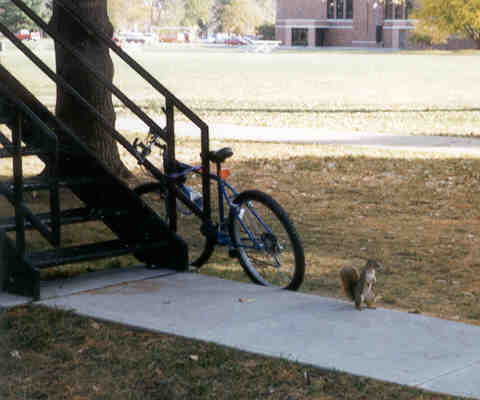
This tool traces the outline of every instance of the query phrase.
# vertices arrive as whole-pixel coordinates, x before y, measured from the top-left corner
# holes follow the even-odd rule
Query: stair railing
[[[10,123],[12,134],[12,141],[0,133],[0,141],[4,148],[3,157],[13,157],[13,188],[0,182],[0,191],[15,208],[16,241],[18,253],[22,255],[25,253],[25,220],[29,221],[32,227],[36,228],[53,246],[58,246],[60,242],[60,208],[58,180],[58,158],[59,144],[58,139],[54,132],[33,112],[26,105],[19,101],[11,100],[15,109],[15,119]],[[51,218],[48,226],[44,223],[24,204],[24,194],[23,156],[45,151],[45,149],[33,149],[22,145],[22,136],[25,118],[30,119],[46,136],[51,143],[48,150],[49,164],[47,169],[48,181],[48,186],[50,193],[50,204]],[[11,99],[13,98],[0,84],[0,96]]]
[[[165,109],[167,125],[165,129],[161,128],[118,88],[109,82],[100,74],[95,69],[77,50],[67,43],[21,0],[10,0],[58,43],[80,61],[86,69],[101,83],[116,96],[153,131],[165,140],[167,145],[167,157],[172,164],[175,159],[175,143],[174,112],[175,108],[181,112],[201,130],[201,156],[203,172],[202,179],[203,195],[204,199],[203,218],[204,222],[211,222],[210,181],[210,166],[207,156],[209,149],[209,130],[207,125],[191,110],[125,52],[110,38],[103,32],[98,30],[93,24],[80,18],[72,8],[62,0],[56,0],[59,5],[91,35],[103,42],[165,98],[166,105]],[[4,24],[0,23],[0,31],[21,51],[51,79],[57,84],[61,86],[84,105],[101,124],[103,128],[145,167],[156,179],[163,180],[164,176],[158,169],[146,159],[86,100],[67,82],[55,73],[12,33]]]

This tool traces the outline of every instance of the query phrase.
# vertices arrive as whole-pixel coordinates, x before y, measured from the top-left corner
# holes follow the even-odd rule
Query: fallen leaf
[[[91,327],[97,330],[99,330],[101,328],[100,324],[94,321],[91,323]]]
[[[239,298],[239,302],[242,303],[249,303],[254,302],[257,300],[253,298]]]

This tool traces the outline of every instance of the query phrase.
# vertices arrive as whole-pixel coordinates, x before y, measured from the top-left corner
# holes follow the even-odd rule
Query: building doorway
[[[399,48],[401,49],[405,49],[406,47],[406,30],[400,30],[399,33]]]
[[[325,46],[326,33],[326,29],[324,28],[316,28],[315,35],[315,46],[317,47],[321,47]]]
[[[292,46],[308,46],[308,29],[306,28],[292,28]]]
[[[384,42],[383,37],[383,26],[377,24],[376,27],[376,41],[377,45],[379,45]]]

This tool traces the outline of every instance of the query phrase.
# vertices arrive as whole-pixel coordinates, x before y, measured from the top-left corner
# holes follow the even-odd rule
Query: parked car
[[[41,39],[41,35],[40,32],[36,31],[32,31],[31,33],[30,31],[30,40],[35,41],[37,41]]]
[[[31,36],[30,33],[31,32],[26,29],[21,29],[21,30],[17,32],[16,37],[21,40],[30,40]]]
[[[35,41],[40,40],[41,37],[40,32],[32,31],[30,31],[26,29],[21,29],[21,30],[17,32],[16,37],[21,40],[31,40]]]
[[[232,46],[239,46],[247,44],[242,38],[227,38],[224,43],[227,45]]]
[[[155,42],[155,38],[153,34],[137,32],[123,32],[116,35],[116,36],[120,42],[133,43],[143,44],[147,43],[151,43]]]

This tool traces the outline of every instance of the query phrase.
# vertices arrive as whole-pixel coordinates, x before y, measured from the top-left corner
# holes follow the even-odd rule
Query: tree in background
[[[116,29],[132,29],[135,25],[141,28],[148,22],[161,27],[197,26],[204,35],[209,31],[226,31],[234,33],[255,33],[255,28],[263,24],[273,24],[275,20],[275,0],[108,0],[108,14],[113,24]]]
[[[261,15],[263,24],[273,24],[275,23],[276,11],[276,0],[256,0],[261,12]]]
[[[143,26],[147,25],[150,26],[151,22],[151,5],[143,0],[108,0],[108,15],[115,29],[121,29],[127,27]]]
[[[214,5],[214,0],[185,0],[185,14],[183,19],[182,24],[186,26],[194,26],[198,25],[199,28],[202,33],[207,33],[210,22],[211,21],[213,5]]]
[[[220,16],[221,25],[226,32],[238,34],[251,34],[255,33],[255,27],[259,25],[262,21],[262,11],[258,4],[255,0],[233,0],[224,6]]]
[[[446,41],[450,35],[458,35],[462,37],[473,39],[480,50],[480,0],[420,0],[414,15],[418,20],[416,27],[416,31],[420,34],[429,35],[434,43],[441,43]]]
[[[274,40],[275,38],[275,24],[271,23],[265,23],[255,28],[257,29],[256,30],[256,35],[265,40]]]
[[[36,25],[32,23],[30,19],[9,0],[0,0],[0,9],[4,10],[1,15],[1,19],[4,24],[11,30],[15,33],[21,29],[35,29]],[[27,5],[31,8],[38,14],[45,17],[48,11],[43,0],[24,0]]]
[[[162,0],[157,3],[158,13],[158,17],[155,21],[155,24],[161,26],[178,26],[182,25],[182,22],[185,17],[185,5],[183,0]]]
[[[131,174],[121,161],[116,142],[99,121],[90,115],[88,109],[64,88],[57,87],[56,116],[72,128],[75,132],[97,155],[107,165],[119,176],[128,178]],[[82,64],[60,45],[56,43],[55,47],[56,65],[57,73],[63,78],[107,120],[111,126],[115,126],[115,113],[113,105],[111,92],[96,81],[92,74],[85,70]],[[54,0],[53,5],[53,14],[50,25],[56,32],[94,66],[96,70],[109,82],[113,82],[113,64],[108,47],[91,36]],[[107,0],[63,0],[82,18],[94,24],[110,38],[113,34],[113,27],[109,20],[107,13]],[[77,167],[82,168],[82,164]]]

